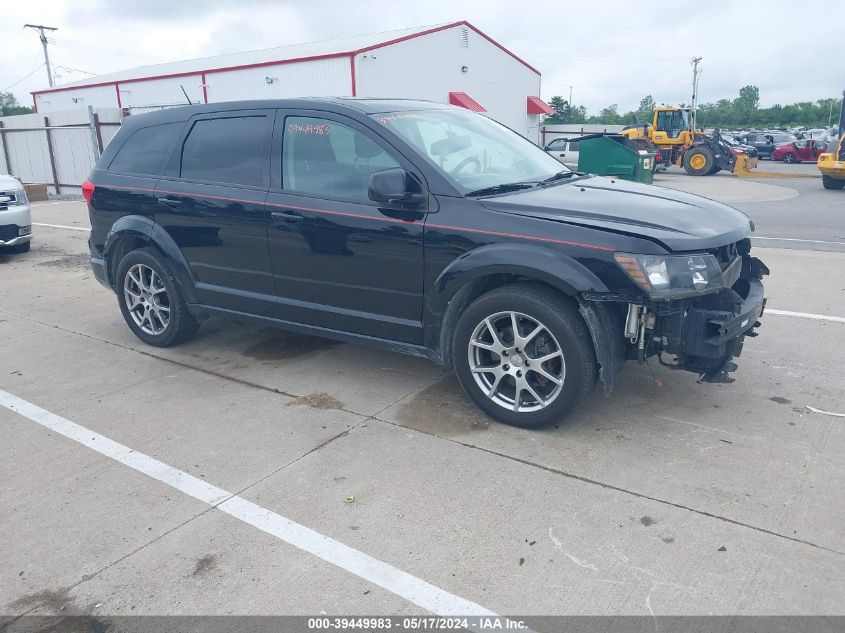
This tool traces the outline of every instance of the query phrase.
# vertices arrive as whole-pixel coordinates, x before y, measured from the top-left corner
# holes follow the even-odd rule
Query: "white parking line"
[[[39,223],[33,222],[32,224],[35,226],[40,226],[54,228],[70,230],[90,232],[92,229],[85,227],[75,227],[62,225],[58,225],[45,223]]]
[[[797,312],[765,308],[764,315],[771,315],[803,318],[826,321],[841,323],[845,323],[845,318],[841,317],[809,313]]]
[[[752,236],[752,240],[767,240],[776,241],[795,242],[799,242],[821,244],[840,245],[845,246],[845,242],[837,241],[814,240],[793,238],[768,237],[756,236]]]
[[[110,439],[5,391],[0,390],[0,405],[44,427],[182,492],[270,535],[389,591],[422,608],[439,615],[448,616],[497,616],[493,613],[477,604],[450,593],[410,574],[238,496]]]
[[[82,200],[60,200],[62,201],[42,202],[30,202],[30,206],[37,207],[54,205],[61,204],[70,204],[82,202]]]

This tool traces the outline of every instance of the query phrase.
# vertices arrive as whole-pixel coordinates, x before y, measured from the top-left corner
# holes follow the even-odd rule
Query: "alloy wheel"
[[[145,333],[157,336],[163,333],[169,325],[171,315],[169,298],[163,281],[156,271],[144,264],[135,264],[127,271],[124,282],[124,297],[127,310],[136,325]]]
[[[501,407],[519,413],[536,411],[548,407],[561,392],[566,377],[566,365],[561,347],[549,329],[537,319],[522,313],[509,311],[496,313],[484,319],[475,327],[468,344],[469,367],[476,384],[487,397]]]

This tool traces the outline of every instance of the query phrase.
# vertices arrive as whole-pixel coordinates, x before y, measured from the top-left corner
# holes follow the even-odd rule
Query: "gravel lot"
[[[217,319],[205,322],[199,336],[181,347],[164,350],[143,346],[123,323],[114,296],[94,281],[87,262],[87,213],[81,201],[35,203],[33,251],[23,256],[0,255],[0,423],[0,614],[402,614],[482,608],[502,614],[742,614],[845,614],[845,468],[845,418],[809,411],[845,412],[841,363],[845,346],[845,192],[824,191],[818,178],[740,180],[728,175],[696,179],[672,170],[655,182],[726,201],[751,215],[757,226],[756,252],[773,270],[767,283],[770,308],[757,339],[748,339],[734,385],[699,385],[692,375],[628,364],[617,391],[607,400],[597,394],[575,416],[550,429],[534,432],[505,427],[487,419],[465,399],[452,375],[421,359]],[[814,173],[815,166],[762,163],[762,170]]]

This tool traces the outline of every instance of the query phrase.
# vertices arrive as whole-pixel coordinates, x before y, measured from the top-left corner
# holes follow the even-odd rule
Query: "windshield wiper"
[[[516,182],[512,183],[505,183],[479,189],[465,194],[467,196],[479,196],[490,195],[534,187],[540,183],[534,182]]]
[[[579,172],[568,170],[563,170],[559,172],[544,180],[539,183],[541,185],[553,182],[559,180],[576,176],[581,175]]]

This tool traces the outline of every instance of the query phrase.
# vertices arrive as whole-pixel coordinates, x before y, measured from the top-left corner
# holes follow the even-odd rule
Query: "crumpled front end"
[[[762,278],[770,273],[768,269],[758,258],[750,256],[750,240],[746,239],[710,252],[718,262],[724,283],[722,288],[695,296],[658,300],[642,295],[586,293],[581,296],[581,311],[591,331],[601,372],[600,376],[606,395],[610,392],[623,360],[636,360],[642,364],[655,357],[663,366],[698,373],[700,382],[733,383],[732,373],[737,367],[733,360],[740,355],[746,336],[756,337],[766,302]]]

